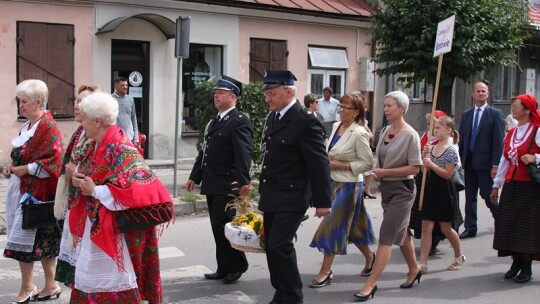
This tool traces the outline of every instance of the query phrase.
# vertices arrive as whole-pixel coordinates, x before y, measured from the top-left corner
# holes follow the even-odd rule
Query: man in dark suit
[[[503,151],[504,127],[504,120],[502,112],[498,109],[492,107],[487,104],[489,93],[488,87],[485,83],[479,82],[474,85],[473,91],[471,94],[475,103],[475,107],[464,112],[462,115],[459,132],[462,137],[459,144],[459,151],[465,173],[465,193],[466,197],[465,208],[465,231],[459,235],[461,239],[475,237],[477,233],[477,202],[478,190],[480,190],[480,194],[494,218],[498,209],[498,202],[491,202],[490,195],[494,178],[497,172],[497,168]]]
[[[210,280],[221,280],[225,283],[232,283],[239,279],[248,268],[248,264],[245,253],[232,248],[224,233],[224,226],[231,221],[235,213],[234,209],[225,210],[225,205],[231,201],[232,183],[237,181],[240,186],[240,194],[247,195],[250,191],[250,177],[249,173],[251,164],[252,140],[252,125],[247,117],[239,113],[235,106],[242,89],[242,85],[239,81],[224,75],[218,82],[214,90],[214,104],[218,111],[218,115],[207,124],[205,131],[203,147],[198,156],[186,185],[187,190],[191,192],[196,184],[202,183],[201,193],[206,195],[210,219],[216,247],[217,272],[203,275]]]
[[[330,213],[331,199],[331,184],[329,168],[329,160],[323,142],[322,124],[315,116],[308,113],[295,98],[296,88],[294,84],[295,76],[289,71],[269,70],[265,76],[263,88],[265,92],[266,101],[271,111],[267,118],[261,146],[264,157],[260,179],[260,194],[259,209],[264,212],[264,222],[266,253],[271,283],[276,290],[271,303],[303,303],[302,283],[298,269],[293,239],[305,213],[310,205],[316,208],[315,216],[321,217]]]

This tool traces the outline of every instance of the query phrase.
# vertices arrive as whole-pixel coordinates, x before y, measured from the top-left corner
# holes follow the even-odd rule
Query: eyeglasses
[[[339,105],[340,110],[341,109],[350,110],[358,109],[359,108],[353,107],[347,107],[343,105]]]
[[[278,88],[280,89],[273,92],[264,92],[263,94],[267,99],[268,97],[272,98],[278,95],[280,91],[282,91],[286,89],[286,87],[282,87],[284,86]]]

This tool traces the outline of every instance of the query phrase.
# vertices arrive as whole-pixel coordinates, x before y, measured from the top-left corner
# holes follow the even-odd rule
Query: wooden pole
[[[440,79],[442,68],[443,57],[444,53],[439,55],[438,67],[434,92],[430,122],[428,130],[427,139],[427,144],[431,144],[431,136],[435,119],[435,112],[437,104]],[[427,174],[427,169],[423,166],[423,173],[421,186],[420,191],[420,197],[419,201],[418,210],[421,211],[423,206],[424,193]]]

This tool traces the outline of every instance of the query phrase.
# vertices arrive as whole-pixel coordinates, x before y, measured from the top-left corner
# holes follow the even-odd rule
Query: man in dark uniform
[[[314,115],[310,115],[295,99],[296,89],[294,85],[295,77],[290,71],[269,70],[265,76],[263,89],[271,112],[267,118],[262,141],[262,150],[264,157],[260,179],[260,194],[259,209],[264,212],[264,222],[266,253],[271,282],[276,291],[271,303],[303,303],[302,284],[298,269],[293,239],[305,213],[310,205],[316,208],[315,216],[321,217],[330,213],[331,199],[331,184],[328,158],[323,141],[322,125]]]
[[[224,226],[231,221],[236,211],[232,209],[225,211],[225,205],[231,201],[232,183],[237,181],[240,186],[240,194],[247,195],[250,191],[250,177],[249,173],[251,164],[252,140],[252,125],[247,117],[239,113],[235,106],[242,89],[242,84],[233,78],[223,75],[214,89],[214,102],[219,114],[206,125],[203,147],[198,156],[186,185],[187,190],[191,192],[196,184],[202,183],[200,193],[206,195],[210,219],[216,247],[217,272],[203,275],[210,280],[223,280],[225,284],[236,282],[247,269],[248,265],[245,253],[232,248],[224,233]]]

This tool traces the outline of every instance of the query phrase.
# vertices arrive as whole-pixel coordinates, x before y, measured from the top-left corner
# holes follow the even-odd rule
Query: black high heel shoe
[[[39,296],[39,294],[35,295],[33,299],[33,301],[47,301],[51,299],[52,298],[56,297],[56,299],[58,299],[62,292],[62,290],[59,286],[48,295],[44,296]]]
[[[411,283],[408,283],[406,282],[400,285],[400,288],[405,289],[412,288],[412,285],[413,287],[415,281],[418,281],[418,285],[420,283],[420,279],[422,275],[422,272],[419,270],[417,274],[414,279],[413,279]]]
[[[376,199],[377,197],[373,195],[369,194],[364,191],[363,193],[363,197],[366,198],[372,199]]]
[[[30,302],[34,295],[37,291],[37,287],[34,287],[34,288],[29,294],[26,299],[25,299],[21,301],[13,301],[12,304],[28,304]]]
[[[330,285],[332,283],[333,275],[332,271],[329,271],[331,272],[327,275],[325,279],[321,281],[317,281],[316,279],[312,279],[309,283],[309,287],[312,288],[318,288]]]
[[[374,251],[372,255],[373,257],[372,262],[369,268],[365,268],[361,271],[360,275],[363,276],[370,276],[372,272],[372,271],[376,256],[375,252]]]
[[[371,295],[371,298],[374,298],[375,292],[376,292],[378,288],[376,284],[368,295],[364,295],[360,293],[355,293],[354,296],[355,297],[358,299],[358,302],[366,302],[369,298]]]

